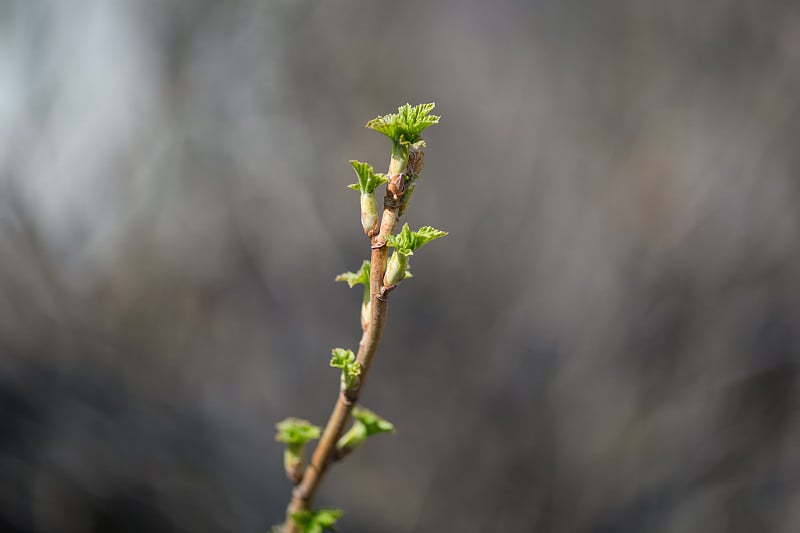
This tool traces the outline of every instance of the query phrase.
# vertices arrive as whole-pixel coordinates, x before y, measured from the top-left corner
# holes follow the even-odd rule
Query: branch
[[[425,144],[420,135],[428,126],[438,123],[440,117],[429,114],[436,104],[430,103],[414,106],[407,104],[399,107],[397,113],[376,117],[365,126],[386,135],[392,142],[392,152],[387,175],[376,174],[370,165],[356,161],[350,161],[359,180],[350,187],[360,192],[361,221],[364,232],[370,239],[371,251],[368,281],[365,261],[358,273],[348,272],[336,277],[336,281],[347,281],[350,286],[362,283],[366,286],[361,308],[362,335],[356,357],[350,350],[335,348],[332,353],[331,365],[342,369],[340,392],[308,467],[302,469],[302,443],[299,448],[293,435],[279,433],[279,439],[293,445],[287,460],[287,475],[296,483],[287,512],[286,522],[279,529],[284,533],[308,533],[331,527],[340,515],[331,510],[311,511],[313,501],[322,479],[331,462],[342,458],[362,443],[369,435],[393,430],[393,426],[370,411],[362,409],[357,411],[352,431],[343,437],[344,430],[359,399],[381,341],[386,321],[389,294],[404,278],[411,277],[408,267],[408,259],[418,247],[447,233],[426,226],[413,233],[406,225],[398,235],[394,235],[398,220],[407,207],[423,164]],[[380,223],[377,218],[377,204],[373,194],[376,187],[387,183]],[[395,247],[391,261],[387,249]]]
[[[391,289],[384,287],[383,281],[388,255],[387,239],[395,230],[399,216],[400,200],[402,196],[392,192],[387,187],[379,234],[371,239],[370,292],[370,319],[362,335],[356,359],[361,364],[361,376],[352,388],[340,392],[339,396],[310,462],[304,473],[302,480],[294,489],[292,499],[287,512],[288,518],[284,527],[285,533],[297,533],[301,531],[291,516],[296,513],[310,510],[315,494],[324,475],[335,454],[337,442],[343,433],[352,411],[360,396],[368,373],[381,341],[386,321],[388,302],[387,296]],[[407,161],[401,151],[393,151],[388,173],[390,177],[398,176],[403,180]]]

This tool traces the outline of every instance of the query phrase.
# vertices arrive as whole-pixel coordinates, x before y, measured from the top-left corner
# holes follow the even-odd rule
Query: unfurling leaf
[[[318,439],[321,433],[321,428],[312,424],[306,420],[290,417],[276,424],[277,431],[276,440],[290,445],[301,445],[311,440]]]
[[[429,103],[412,106],[408,103],[399,107],[397,113],[380,116],[368,122],[365,127],[378,131],[391,139],[395,145],[417,143],[420,139],[421,133],[428,127],[439,122],[440,117],[428,114],[435,108],[435,103]]]
[[[356,421],[364,425],[367,437],[381,433],[396,431],[394,425],[367,408],[355,406],[353,410],[352,415]]]
[[[336,522],[343,514],[342,510],[334,509],[323,509],[316,511],[302,511],[291,515],[292,519],[299,528],[302,533],[322,533],[325,529],[329,530],[334,526]]]
[[[346,281],[351,289],[354,285],[363,284],[368,287],[369,286],[370,268],[370,261],[364,260],[358,272],[347,272],[337,275],[334,281]]]
[[[342,370],[341,383],[342,390],[347,390],[353,387],[361,373],[361,366],[356,360],[355,354],[350,350],[335,347],[332,351],[332,357],[330,363],[331,367],[339,368]]]
[[[361,318],[362,328],[366,329],[367,324],[369,320],[370,310],[370,261],[364,260],[358,272],[346,272],[339,275],[335,278],[335,281],[346,281],[351,288],[358,284],[363,284],[364,288],[362,297]]]
[[[294,418],[288,418],[275,425],[279,432],[275,437],[277,441],[285,443],[286,447],[284,451],[284,467],[287,477],[295,484],[299,483],[302,478],[304,466],[304,457],[305,445],[308,441],[319,438],[322,429],[305,420]]]
[[[387,182],[388,178],[384,175],[379,173],[375,173],[373,167],[367,163],[351,160],[350,162],[354,169],[358,178],[358,182],[347,186],[350,188],[359,191],[363,194],[372,194],[377,187]]]
[[[408,259],[415,251],[429,242],[446,235],[447,233],[428,226],[423,227],[416,231],[411,231],[407,223],[406,223],[398,234],[387,237],[387,245],[394,247],[394,251],[387,264],[387,269],[384,277],[383,284],[386,288],[395,286],[407,277],[411,277],[408,274]]]
[[[340,439],[337,444],[337,449],[341,457],[351,452],[358,447],[369,437],[377,434],[395,431],[394,425],[370,410],[365,408],[356,406],[353,410],[352,414],[354,421],[351,427]]]
[[[416,231],[411,231],[407,223],[406,223],[398,234],[387,237],[387,244],[395,248],[396,251],[407,256],[413,255],[413,252],[431,241],[447,235],[447,232],[441,231],[429,226],[425,226]]]

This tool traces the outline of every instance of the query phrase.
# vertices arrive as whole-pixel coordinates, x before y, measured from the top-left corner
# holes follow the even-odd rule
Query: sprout
[[[287,476],[295,484],[301,480],[303,473],[305,444],[309,441],[319,438],[322,429],[305,420],[296,418],[287,418],[275,425],[279,432],[275,436],[276,441],[285,443],[286,447],[284,453],[284,465]]]
[[[337,449],[340,457],[349,453],[358,447],[369,437],[377,434],[395,431],[394,425],[368,409],[361,407],[354,407],[352,414],[354,421],[351,427],[340,439],[337,444]]]
[[[447,233],[428,226],[423,227],[416,231],[412,232],[406,223],[399,233],[388,237],[387,244],[395,248],[394,252],[388,262],[386,272],[384,278],[384,286],[388,288],[396,285],[403,280],[406,276],[409,258],[415,251],[431,241],[446,235]]]

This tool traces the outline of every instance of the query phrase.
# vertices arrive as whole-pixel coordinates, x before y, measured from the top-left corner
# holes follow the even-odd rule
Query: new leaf
[[[363,194],[372,194],[377,187],[389,181],[386,176],[379,173],[375,173],[373,167],[367,163],[354,160],[349,160],[354,169],[358,178],[358,182],[347,186],[350,188],[359,191]]]
[[[311,440],[319,438],[321,432],[321,428],[312,424],[306,420],[295,418],[288,418],[276,424],[277,433],[276,440],[290,445],[302,445]]]
[[[370,261],[364,260],[358,272],[345,272],[336,276],[335,281],[343,281],[347,282],[350,288],[351,288],[358,284],[362,284],[368,287],[369,286],[370,268]]]
[[[293,520],[297,525],[302,533],[321,533],[326,529],[331,529],[336,522],[343,514],[342,510],[334,509],[322,509],[318,511],[302,511],[291,515]]]
[[[435,108],[435,103],[421,104],[413,107],[408,103],[399,107],[397,113],[380,116],[368,122],[365,127],[378,131],[391,139],[395,145],[416,143],[420,140],[421,134],[426,128],[439,122],[440,116],[428,114]]]
[[[398,253],[408,256],[413,255],[413,252],[431,241],[441,237],[447,235],[447,232],[441,231],[429,226],[425,226],[416,231],[411,231],[407,223],[406,223],[398,234],[389,236],[387,240],[388,245],[394,247]]]
[[[368,409],[356,406],[353,410],[352,415],[354,420],[351,427],[340,439],[337,444],[337,448],[341,457],[345,456],[361,445],[368,437],[381,433],[394,432],[394,425]]]
[[[340,368],[342,371],[341,385],[343,390],[348,390],[355,384],[358,377],[361,373],[361,366],[356,360],[356,356],[351,350],[347,350],[340,348],[334,348],[332,351],[332,357],[330,363],[330,367]]]

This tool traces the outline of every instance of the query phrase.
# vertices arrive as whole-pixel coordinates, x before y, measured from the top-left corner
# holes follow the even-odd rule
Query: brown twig
[[[361,373],[354,386],[340,393],[317,446],[299,484],[294,488],[291,501],[287,510],[287,518],[284,528],[284,533],[299,533],[299,529],[292,518],[293,514],[311,509],[314,497],[327,468],[335,456],[337,442],[342,435],[349,420],[353,407],[357,403],[364,386],[366,378],[381,341],[386,321],[388,303],[387,298],[390,289],[384,287],[383,281],[388,255],[387,239],[395,230],[399,216],[400,203],[398,196],[387,189],[381,221],[379,234],[371,238],[370,295],[370,319],[362,335],[356,359],[361,366]],[[398,153],[393,155],[389,167],[389,176],[399,175],[404,176],[408,157]]]

